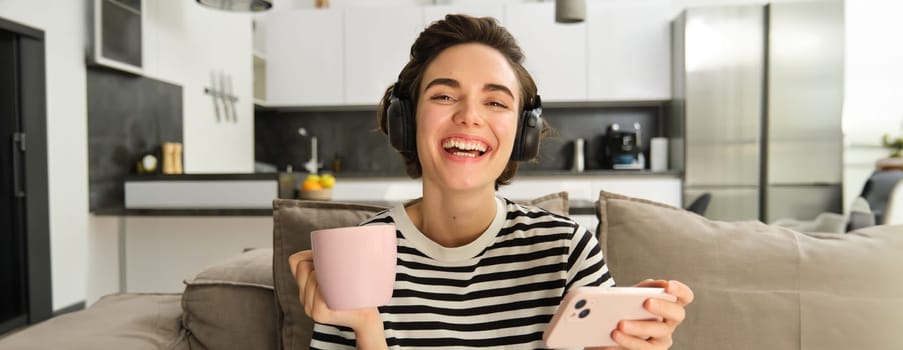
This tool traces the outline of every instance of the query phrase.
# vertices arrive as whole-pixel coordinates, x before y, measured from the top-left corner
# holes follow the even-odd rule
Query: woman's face
[[[427,67],[419,86],[420,92],[416,113],[417,150],[422,167],[424,180],[438,184],[448,189],[469,190],[494,185],[510,159],[518,121],[518,109],[522,103],[519,95],[520,87],[515,73],[506,59],[499,51],[485,45],[472,43],[453,46],[441,52]]]

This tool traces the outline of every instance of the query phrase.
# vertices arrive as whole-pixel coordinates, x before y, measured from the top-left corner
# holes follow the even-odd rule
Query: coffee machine
[[[618,123],[613,123],[607,127],[606,133],[603,137],[602,149],[600,151],[600,162],[603,168],[608,169],[644,169],[645,165],[645,159],[642,150],[642,144],[639,123],[634,123],[634,129],[632,130],[621,127]]]

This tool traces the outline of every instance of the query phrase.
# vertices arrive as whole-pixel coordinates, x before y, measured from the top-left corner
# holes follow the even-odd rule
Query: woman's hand
[[[289,257],[290,268],[299,288],[299,299],[304,308],[307,315],[319,323],[350,327],[355,331],[360,341],[362,336],[371,334],[378,335],[379,339],[384,339],[382,323],[378,310],[374,308],[347,310],[332,310],[326,304],[319,290],[316,275],[313,264],[313,255],[311,250],[305,250],[295,253]]]
[[[693,301],[694,295],[691,289],[686,285],[678,281],[653,280],[649,279],[635,285],[635,287],[651,287],[664,288],[666,293],[676,296],[676,302],[659,299],[647,299],[643,307],[651,313],[662,317],[664,321],[635,321],[623,320],[619,322],[618,326],[612,333],[612,338],[621,346],[615,347],[605,347],[597,349],[631,349],[636,350],[669,349],[673,342],[672,335],[677,326],[685,319],[685,311],[684,307]]]

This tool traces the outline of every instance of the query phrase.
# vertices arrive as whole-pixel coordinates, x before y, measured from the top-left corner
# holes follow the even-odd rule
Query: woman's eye
[[[493,101],[488,103],[490,106],[500,108],[506,109],[508,108],[505,104],[495,101]]]
[[[449,96],[445,95],[438,95],[431,97],[432,100],[443,101],[450,101],[453,99]]]

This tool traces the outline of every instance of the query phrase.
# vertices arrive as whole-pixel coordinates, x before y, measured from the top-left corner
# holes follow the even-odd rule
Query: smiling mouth
[[[450,154],[457,156],[475,158],[482,156],[488,151],[489,147],[485,143],[473,140],[468,140],[456,138],[445,139],[442,145],[445,151]]]

